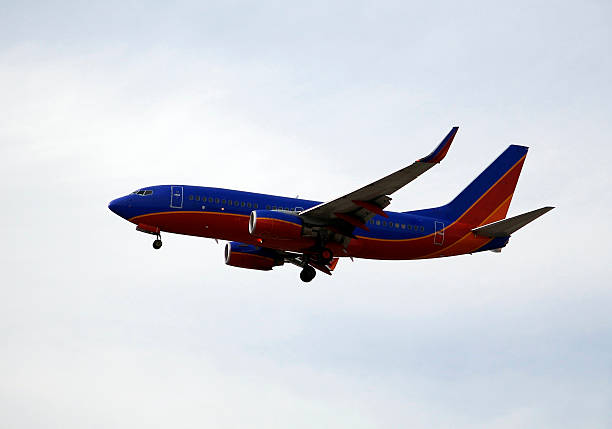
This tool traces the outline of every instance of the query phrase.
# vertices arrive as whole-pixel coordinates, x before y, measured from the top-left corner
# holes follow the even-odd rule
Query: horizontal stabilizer
[[[503,237],[507,237],[516,231],[554,208],[555,207],[544,207],[520,215],[505,219],[482,226],[472,229],[472,232],[477,235],[492,238]]]

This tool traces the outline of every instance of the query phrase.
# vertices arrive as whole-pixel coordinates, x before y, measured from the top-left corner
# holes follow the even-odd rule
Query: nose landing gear
[[[153,248],[156,249],[156,250],[161,248],[162,246],[161,236],[158,232],[156,240],[154,240],[153,244]]]
[[[157,236],[153,243],[153,248],[157,250],[161,248],[162,244],[160,232],[160,228],[158,227],[145,224],[138,224],[136,228],[137,231]]]

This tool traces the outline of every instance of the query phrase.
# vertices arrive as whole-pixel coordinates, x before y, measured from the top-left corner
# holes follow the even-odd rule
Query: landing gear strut
[[[157,238],[156,239],[153,243],[153,248],[156,249],[156,250],[161,248],[162,246],[161,235],[159,234],[157,234]]]
[[[305,265],[300,273],[300,279],[304,282],[309,282],[315,278],[316,272],[314,268],[309,265]]]

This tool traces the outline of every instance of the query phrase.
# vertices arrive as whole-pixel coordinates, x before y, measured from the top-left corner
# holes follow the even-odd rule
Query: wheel
[[[158,249],[162,247],[162,241],[160,239],[156,239],[153,243],[153,247],[154,249]]]
[[[306,265],[302,270],[300,273],[300,279],[304,282],[309,282],[315,277],[316,273],[315,269],[312,267],[308,265]]]
[[[320,257],[321,261],[324,265],[328,265],[333,259],[333,252],[328,248],[323,248],[321,252],[320,253]]]

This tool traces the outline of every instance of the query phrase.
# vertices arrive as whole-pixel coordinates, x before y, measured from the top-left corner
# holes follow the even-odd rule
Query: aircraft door
[[[443,245],[444,239],[444,223],[439,221],[435,221],[435,225],[434,244],[437,245]]]
[[[182,208],[183,204],[183,187],[181,186],[171,186],[171,196],[170,207],[173,208]]]

